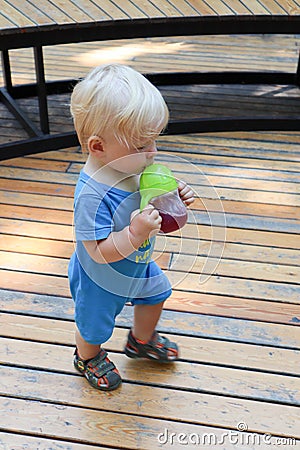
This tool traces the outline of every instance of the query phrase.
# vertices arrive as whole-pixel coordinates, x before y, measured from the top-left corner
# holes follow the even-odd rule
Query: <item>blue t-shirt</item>
[[[129,225],[131,213],[139,208],[140,200],[139,192],[132,193],[100,183],[88,176],[85,172],[81,171],[75,192],[74,203],[74,222],[76,245],[76,250],[70,261],[69,272],[70,285],[77,282],[76,278],[81,271],[85,271],[85,286],[80,289],[81,295],[85,295],[83,291],[88,291],[89,287],[86,283],[92,283],[95,290],[95,284],[104,296],[112,300],[111,296],[123,296],[126,300],[139,299],[149,299],[155,302],[159,299],[163,300],[169,296],[171,287],[169,281],[155,262],[151,260],[155,238],[147,239],[138,250],[125,258],[113,263],[97,263],[90,257],[85,248],[82,241],[99,240],[107,238],[111,232],[121,230]],[[80,295],[77,288],[76,295]]]

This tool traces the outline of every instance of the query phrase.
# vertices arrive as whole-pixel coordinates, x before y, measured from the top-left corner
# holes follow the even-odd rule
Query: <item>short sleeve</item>
[[[76,240],[80,241],[99,240],[107,238],[110,233],[112,232],[114,227],[113,222],[113,217],[108,198],[95,195],[89,195],[81,194],[76,200],[74,208],[74,223]]]

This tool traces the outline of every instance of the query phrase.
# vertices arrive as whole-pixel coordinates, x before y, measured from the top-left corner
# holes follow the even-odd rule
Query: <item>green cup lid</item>
[[[143,210],[153,198],[175,190],[179,187],[174,176],[169,168],[162,164],[152,164],[145,169],[141,175],[140,182],[140,192],[141,198],[140,209]]]

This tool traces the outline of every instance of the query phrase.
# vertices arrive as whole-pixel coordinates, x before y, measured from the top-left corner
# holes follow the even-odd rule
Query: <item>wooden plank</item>
[[[207,339],[167,333],[167,337],[179,345],[181,358],[185,361],[189,361],[235,368],[260,370],[273,373],[291,375],[300,375],[300,356],[300,351],[296,350],[278,348],[274,347],[223,341],[215,339]],[[1,337],[34,341],[44,343],[74,346],[74,332],[75,326],[73,322],[60,319],[59,320],[13,314],[0,313]],[[128,330],[121,328],[115,328],[113,335],[105,344],[106,351],[122,352],[127,338]]]
[[[167,274],[173,288],[180,291],[191,292],[207,293],[215,295],[231,296],[234,291],[235,296],[250,299],[272,301],[282,303],[299,304],[299,298],[300,286],[296,284],[275,283],[266,281],[242,279],[237,278],[203,274],[203,276],[191,273],[185,273],[168,271]],[[1,275],[0,288],[5,289],[12,289],[28,292],[62,296],[69,296],[69,288],[67,279],[57,275],[50,276],[42,274],[25,272],[20,272],[2,269],[0,272]]]
[[[167,17],[175,17],[182,16],[182,14],[178,8],[176,2],[170,2],[167,0],[161,0],[158,2],[153,3],[159,11]]]
[[[197,164],[191,162],[187,159],[183,162],[176,162],[177,159],[165,157],[159,153],[155,160],[156,161],[168,165],[171,159],[171,165],[170,167],[176,176],[186,177],[195,171],[204,176],[211,176],[209,175],[224,177],[228,177],[237,179],[241,178],[259,180],[265,180],[287,182],[292,182],[299,185],[299,174],[296,172],[274,171],[261,168],[252,169],[251,167],[240,167],[215,165],[205,164]],[[79,174],[84,165],[84,160],[81,162],[70,163],[67,173],[75,173]],[[71,158],[71,155],[57,155],[57,159]]]
[[[251,14],[251,10],[248,7],[247,2],[245,5],[242,1],[238,0],[226,0],[226,4],[229,6],[232,11],[238,15],[247,15]]]
[[[0,284],[1,288],[18,290],[22,292],[32,292],[46,294],[56,293],[56,295],[65,296],[69,296],[69,288],[66,279],[57,276],[49,277],[43,275],[39,275],[27,273],[21,273],[3,270],[0,270],[1,280]]]
[[[187,293],[180,291],[173,290],[172,296],[165,302],[165,308],[177,311],[189,312],[219,316],[274,323],[281,323],[299,325],[300,321],[300,316],[299,305],[285,304],[283,308],[281,303],[277,303],[261,300],[248,299],[243,297],[234,297],[222,295],[213,295],[205,293]]]
[[[142,448],[146,450],[153,450],[153,442],[157,443],[158,435],[167,430],[177,436],[180,432],[189,437],[192,433],[196,435],[213,434],[216,440],[221,442],[222,436],[226,429],[221,429],[178,423],[170,421],[142,418],[115,413],[108,413],[100,411],[87,410],[83,412],[81,408],[65,406],[61,407],[55,405],[33,401],[29,403],[20,399],[12,399],[3,397],[1,401],[1,407],[9,410],[16,419],[12,421],[10,415],[6,414],[3,418],[3,427],[10,431],[24,432],[30,434],[41,435],[40,428],[42,423],[44,437],[68,440],[78,443],[101,445],[109,442],[113,447],[134,448]],[[165,449],[174,449],[174,442],[164,444]],[[235,449],[232,444],[228,442],[227,449]]]
[[[177,361],[175,365],[162,365],[151,361],[139,360],[134,361],[119,353],[110,352],[110,356],[118,368],[124,381],[137,381],[142,384],[170,388],[207,393],[212,393],[239,398],[269,401],[289,405],[296,405],[300,403],[300,397],[299,388],[300,382],[299,378],[269,373],[235,369],[189,362]],[[73,348],[61,347],[32,342],[3,338],[1,344],[2,363],[12,365],[22,366],[26,368],[46,369],[66,373],[76,373],[72,362]]]
[[[195,254],[195,250],[194,243],[189,243],[188,239],[201,239],[200,246],[204,245],[208,249],[205,254],[209,254],[212,256],[221,255],[224,246],[225,238],[224,229],[216,227],[206,226],[205,225],[198,227],[194,225],[188,224],[183,228],[184,232],[183,236],[175,231],[167,240],[169,246],[175,244],[175,248],[180,248],[176,243],[180,245],[184,244],[185,252]],[[0,218],[0,228],[2,233],[11,235],[33,237],[59,240],[66,241],[73,241],[72,227],[64,225],[37,222],[12,220],[4,218]],[[283,241],[282,238],[282,233],[258,231],[243,229],[245,230],[226,228],[226,245],[232,243],[238,244],[242,243],[251,245],[264,246],[270,246],[275,248],[290,249],[299,249],[299,239],[297,234],[285,234]],[[220,244],[211,246],[211,242],[218,242],[219,240]],[[294,257],[294,252],[287,252],[286,254]],[[182,239],[187,239],[180,243],[177,238],[178,236]],[[228,246],[229,250],[233,250],[233,246]],[[159,244],[159,236],[156,243]]]
[[[0,268],[7,270],[15,270],[21,272],[28,272],[45,274],[54,275],[62,277],[67,277],[69,259],[63,258],[55,258],[46,256],[32,255],[10,252],[0,252]],[[163,254],[154,252],[153,257],[159,266],[166,269],[170,264],[171,255],[167,253]]]
[[[7,0],[3,0],[3,1],[1,5],[1,11],[4,16],[5,14],[5,17],[9,17],[11,21],[15,23],[17,27],[22,27],[33,26],[37,24],[32,20],[20,12],[12,5],[7,2]]]
[[[187,235],[180,236],[180,238],[171,236],[166,237],[158,236],[156,240],[156,251],[167,251],[182,254],[208,256],[212,258],[220,258],[236,260],[255,261],[279,264],[294,265],[298,265],[299,255],[297,248],[299,248],[299,243],[295,242],[295,249],[287,249],[275,248],[275,244],[270,243],[270,248],[266,247],[267,243],[257,243],[262,245],[255,245],[255,242],[247,244],[239,244],[237,240],[232,242],[230,234],[231,229],[226,229],[226,241],[222,239],[222,235],[211,235],[210,241],[208,230],[206,235],[205,230],[198,232],[194,230],[194,236],[190,235],[188,240]],[[237,237],[239,232],[237,229],[237,234],[232,233]],[[290,235],[283,236],[287,239]],[[257,234],[259,238],[259,232]]]
[[[267,191],[253,191],[250,196],[246,189],[242,189],[242,185],[255,188],[255,186],[261,183],[261,190],[263,186],[263,182],[242,179],[242,180],[233,181],[233,184],[241,184],[241,189],[232,189],[222,186],[222,179],[214,177],[210,177],[214,180],[215,178],[221,186],[214,187],[213,183],[209,185],[208,178],[206,178],[206,186],[200,186],[191,182],[191,186],[194,190],[197,196],[201,198],[219,198],[231,201],[246,201],[256,203],[264,203],[277,205],[296,206],[300,206],[299,196],[298,194]],[[30,169],[19,169],[0,167],[0,177],[5,178],[17,178],[23,180],[28,180],[33,178],[35,171]],[[35,177],[36,181],[43,181],[58,183],[62,184],[62,178],[61,174],[54,172],[38,171]],[[293,184],[270,182],[266,184],[266,188],[276,185],[278,190],[282,185],[284,190],[293,189]],[[68,173],[64,175],[65,184],[75,184],[77,180],[77,174]],[[229,183],[226,178],[224,184]]]
[[[298,218],[300,219],[300,208],[285,206],[277,206],[261,204],[254,204],[253,207],[250,203],[229,201],[206,200],[196,198],[195,202],[190,209],[189,216],[189,222],[192,224],[200,223],[204,225],[208,221],[216,226],[220,221],[220,225],[224,225],[223,214],[226,214],[226,225],[229,227],[236,227],[252,229],[264,229],[272,231],[289,232],[297,233],[299,225]],[[47,190],[44,185],[44,190],[43,195],[36,194],[20,193],[16,189],[8,192],[0,190],[0,212],[1,217],[11,218],[12,219],[16,218],[28,220],[48,222],[54,222],[68,225],[72,225],[73,207],[73,199],[64,197],[46,197]],[[222,212],[222,216],[218,220],[217,215]]]
[[[210,258],[216,258],[222,253],[223,259],[248,261],[279,265],[281,264],[293,267],[298,265],[299,253],[297,250],[262,247],[252,245],[234,244],[226,243],[223,252],[221,246],[210,251],[210,247],[211,243],[202,241],[199,247],[199,254],[207,257],[209,253]],[[23,236],[7,235],[0,235],[0,250],[48,256],[69,258],[74,250],[74,242],[59,241],[51,239],[40,239]],[[195,255],[195,244],[191,241],[186,240],[183,247],[183,242],[180,243],[176,238],[171,238],[166,242],[163,240],[157,239],[156,252],[178,253],[182,254],[183,252],[188,255]],[[213,246],[217,246],[216,242]]]
[[[247,229],[243,230],[228,228],[226,230],[226,242],[251,244],[282,248],[290,248],[299,249],[299,239],[297,234],[286,234],[283,241],[282,238],[282,233],[248,230]],[[205,240],[211,240],[213,235],[211,227],[201,226],[197,232],[194,225],[187,224],[184,228],[184,237],[190,238],[194,238],[198,236]],[[222,229],[219,235],[221,242],[223,239]],[[214,230],[217,236],[217,231],[219,230]],[[215,240],[219,240],[216,236]],[[174,236],[179,234],[174,233]]]
[[[123,0],[121,5],[117,5],[122,8],[122,9],[127,15],[129,17],[132,19],[139,18],[145,18],[148,16],[147,15],[142,9],[139,5],[137,5],[129,0]]]
[[[149,17],[165,17],[165,16],[164,12],[160,9],[160,3],[154,2],[147,0],[135,0],[134,3],[136,5]]]
[[[297,151],[298,147],[293,143],[289,144],[275,140],[268,142],[256,140],[229,139],[223,136],[221,132],[216,136],[194,135],[185,135],[183,139],[179,137],[169,136],[160,136],[159,141],[160,147],[162,151],[176,150],[176,145],[182,151],[174,154],[182,158],[186,157],[185,153],[188,153],[187,157],[193,162],[202,162],[203,157],[205,162],[211,160],[218,164],[220,163],[220,156],[224,156],[224,160],[234,166],[254,167],[266,169],[265,161],[269,162],[267,168],[270,170],[281,170],[299,171],[299,160]],[[168,143],[170,147],[165,147]],[[223,163],[220,165],[229,165]]]
[[[0,443],[5,450],[8,449],[18,448],[19,449],[27,449],[25,448],[44,450],[60,450],[64,449],[73,450],[94,450],[95,446],[91,446],[84,444],[77,444],[73,442],[62,440],[58,440],[48,439],[41,437],[34,437],[26,435],[19,433],[10,433],[0,432]],[[97,447],[103,450],[111,450],[107,447],[99,446]]]
[[[93,409],[100,410],[104,409],[110,412],[117,412],[136,414],[137,410],[141,416],[197,423],[203,425],[209,424],[215,426],[227,427],[234,429],[239,421],[237,415],[242,413],[243,419],[248,425],[248,431],[276,433],[279,428],[285,430],[285,436],[298,436],[297,426],[297,411],[295,407],[280,405],[263,404],[259,402],[239,400],[234,405],[231,398],[224,398],[212,395],[205,395],[192,392],[182,392],[169,389],[154,388],[147,386],[139,386],[123,383],[122,392],[111,397],[109,402],[100,395],[95,396],[91,388],[83,390],[83,395],[79,396],[75,394],[82,390],[82,380],[78,377],[39,371],[4,367],[2,384],[7,395],[19,398],[24,396],[41,401],[50,401],[57,404],[64,404],[86,408],[93,404]],[[54,385],[59,386],[55,390],[48,387]],[[137,399],[142,397],[143,401]]]
[[[28,206],[5,205],[0,203],[0,214],[2,218],[20,219],[31,220],[42,222],[54,223],[63,224],[67,223],[71,224],[73,215],[71,211],[65,211],[46,209],[28,207]]]
[[[18,158],[15,158],[11,160],[7,160],[1,161],[1,166],[12,167],[27,168],[31,169],[46,170],[46,171],[50,170],[49,163],[48,159],[41,159],[29,157],[22,157]],[[69,162],[57,161],[53,160],[51,164],[51,171],[60,172],[66,172],[69,167]]]
[[[40,1],[34,3],[34,7],[35,5],[40,11],[45,12],[47,16],[51,18],[52,21],[56,24],[70,23],[74,23],[74,20],[57,5],[47,0],[38,0]]]
[[[214,16],[217,15],[214,9],[208,4],[203,0],[189,0],[189,3],[198,11],[200,15],[204,16],[207,15],[209,16],[214,15]]]
[[[258,159],[259,155],[257,151],[257,158],[253,155],[252,148],[247,149],[247,158],[245,158],[245,150],[243,158],[242,151],[237,157],[231,156],[225,156],[229,154],[228,150],[223,151],[217,147],[202,146],[200,141],[199,146],[195,147],[195,151],[191,159],[190,152],[192,152],[192,148],[188,146],[187,142],[184,147],[180,145],[181,149],[188,148],[189,152],[188,156],[191,160],[192,163],[201,161],[201,164],[213,164],[219,166],[223,166],[259,169],[265,169],[266,167],[270,170],[286,171],[295,173],[299,172],[299,165],[297,155],[289,155],[288,159],[292,161],[286,161],[279,154],[269,155],[270,159]],[[178,156],[181,158],[185,158],[185,153],[175,152],[173,156]],[[174,141],[171,147],[166,147],[163,151],[170,150],[174,151]],[[214,152],[224,153],[224,156],[218,154],[213,155]],[[199,137],[194,138],[197,142]],[[206,153],[211,152],[211,156]],[[202,169],[201,165],[199,169]]]
[[[201,185],[204,192],[202,196],[205,196],[205,186],[211,185],[217,188],[231,186],[240,189],[263,191],[293,193],[297,192],[297,184],[285,180],[279,181],[275,181],[261,180],[254,177],[236,177],[234,169],[228,169],[233,173],[233,177],[223,169],[223,175],[215,174],[211,173],[215,171],[218,173],[218,168],[207,168],[202,166],[196,165],[192,162],[187,161],[181,164],[177,170],[176,165],[176,158],[174,164],[172,160],[166,163],[172,169],[174,168],[175,175],[188,173],[191,185],[196,187]],[[29,167],[19,168],[15,168],[10,162],[4,162],[0,168],[0,176],[4,178],[16,178],[22,180],[31,180],[48,182],[61,183],[61,174],[56,172],[67,169],[67,163],[57,163],[51,171],[42,170],[34,171],[30,166],[30,161],[26,162],[24,157],[25,163]],[[67,183],[75,183],[79,172],[84,165],[74,166],[74,164],[68,174],[64,174]],[[47,161],[41,162],[36,165],[45,166]],[[296,166],[294,166],[294,171],[296,170]],[[184,178],[183,174],[180,178]],[[45,178],[42,180],[42,175]],[[192,171],[195,173],[190,173]]]
[[[68,259],[56,258],[44,256],[34,255],[21,254],[10,252],[0,252],[0,268],[7,270],[14,270],[22,272],[28,272],[46,274],[50,274],[63,277],[67,277]]]
[[[232,341],[242,343],[247,343],[281,348],[300,349],[300,337],[294,326],[243,320],[236,318],[230,318],[198,314],[184,313],[177,311],[171,311],[164,309],[158,327],[159,331],[165,333],[176,333],[180,335],[203,337],[203,338]],[[6,312],[45,317],[54,319],[58,318],[71,321],[74,319],[74,307],[73,300],[69,298],[57,297],[53,295],[49,296],[12,291],[0,290],[0,300],[1,310]],[[127,329],[130,327],[133,321],[133,308],[126,305],[121,314],[117,318],[117,326]],[[187,302],[191,294],[182,294],[184,302]],[[299,319],[291,323],[299,324]]]
[[[280,4],[290,15],[299,14],[300,10],[300,5],[296,2],[298,1],[288,0],[281,0]]]
[[[245,215],[225,214],[222,212],[199,212],[190,210],[188,213],[188,223],[196,226],[200,224],[210,225],[213,230],[216,226],[224,230],[224,235],[226,227],[234,229],[235,228],[253,230],[257,230],[286,233],[298,234],[300,230],[300,222],[292,219],[290,220],[280,219],[276,218],[260,217]]]
[[[297,378],[274,374],[241,370],[195,363],[178,361],[174,367],[162,366],[149,361],[142,361],[145,370],[141,370],[141,361],[128,360],[126,356],[111,352],[110,355],[125,380],[149,384],[153,386],[170,387],[187,390],[225,395],[240,398],[259,400],[267,400],[284,404],[295,405],[299,403],[299,382]],[[10,364],[32,368],[52,370],[72,373],[76,372],[72,363],[73,348],[61,347],[55,357],[51,357],[50,349],[46,348],[47,345],[33,342],[6,339],[1,342],[2,350],[2,363]],[[4,354],[9,351],[9,355]]]
[[[172,295],[165,304],[165,308],[178,311],[188,311],[200,314],[207,314],[218,315],[224,317],[231,317],[262,321],[267,322],[293,324],[297,325],[300,320],[300,313],[298,305],[286,304],[283,311],[281,303],[270,302],[239,297],[212,295],[205,293],[196,293],[190,292],[187,294],[181,291],[174,290]],[[23,247],[25,238],[20,238],[19,242],[6,236],[0,236],[1,249],[7,250],[6,244],[11,242],[11,246],[10,251],[18,251],[22,250],[32,255],[36,254],[41,255],[51,255],[60,258],[64,258],[71,254],[74,250],[73,244],[69,244],[62,242],[57,245],[54,241],[38,240],[28,238],[27,247]],[[165,263],[164,258],[160,257],[160,264]],[[47,265],[46,270],[50,268]],[[38,265],[37,270],[40,270]]]
[[[79,176],[72,174],[67,173],[63,175],[63,181],[62,178],[62,174],[58,172],[55,172],[39,170],[38,171],[29,169],[17,169],[3,166],[2,168],[0,165],[0,177],[2,178],[17,179],[31,181],[29,180],[41,181],[54,182],[54,183],[70,185],[75,185],[75,184]]]
[[[272,15],[277,15],[275,14],[282,15],[286,15],[287,13],[287,12],[279,3],[274,0],[261,0],[261,4],[267,9],[269,10]]]
[[[178,9],[182,15],[187,16],[197,16],[198,14],[198,13],[195,8],[193,8],[189,2],[185,0],[175,0],[168,2],[170,3]]]
[[[196,274],[211,274],[211,267],[215,268],[213,274],[216,276],[231,277],[233,273],[235,277],[242,279],[269,281],[284,283],[300,284],[300,267],[296,266],[278,265],[264,263],[262,267],[261,263],[245,261],[239,261],[238,266],[236,261],[224,259],[212,258],[208,265],[207,257],[192,255],[187,255],[182,252],[178,255],[169,252],[155,251],[152,258],[160,265],[163,270],[178,273],[179,277],[181,272]],[[64,255],[64,259],[51,256],[36,255],[23,253],[17,253],[15,249],[9,252],[0,250],[0,265],[1,269],[31,272],[46,274],[50,275],[67,276],[67,269],[70,255]],[[73,245],[71,250],[74,251]]]
[[[232,178],[227,176],[223,176],[225,177],[209,175],[210,176],[201,177],[201,173],[197,174],[191,174],[189,177],[189,181],[192,186],[197,186],[202,184],[210,184],[218,190],[221,188],[230,186],[232,189],[250,191],[254,191],[258,193],[263,196],[265,195],[266,191],[273,192],[277,194],[284,193],[299,194],[299,187],[297,184],[288,182],[282,182],[263,180],[248,179],[238,178]]]
[[[124,12],[122,8],[117,4],[109,0],[103,0],[101,1],[101,5],[102,6],[98,5],[104,12],[106,14],[113,20],[120,19],[126,19],[130,18],[130,16]]]
[[[236,342],[251,343],[287,348],[299,349],[300,345],[299,341],[300,337],[294,326],[267,323],[214,316],[198,315],[173,311],[164,310],[162,317],[162,331],[184,334],[228,340],[232,340]],[[117,326],[128,327],[128,321],[132,321],[133,308],[124,308],[121,316],[117,317]],[[190,295],[185,292],[185,296]],[[299,321],[294,322],[299,324]]]
[[[238,262],[229,260],[222,258],[221,260],[211,261],[210,267],[214,266],[215,268],[214,275],[223,276],[230,276],[234,273],[236,277],[257,280],[292,283],[296,284],[300,283],[300,267],[296,266],[290,266],[270,264],[264,264],[246,261],[240,261]],[[168,268],[170,271],[201,274],[206,274],[208,269],[206,257],[199,257],[191,255],[186,255],[182,253],[179,255],[174,255],[172,259],[171,264]],[[2,252],[3,258],[5,256]]]
[[[39,194],[54,195],[58,197],[73,197],[74,193],[75,185],[65,185],[58,183],[53,183],[34,181],[20,180],[16,183],[14,179],[6,178],[0,178],[0,189],[10,191],[25,192]]]
[[[74,250],[74,244],[71,242],[59,241],[44,239],[33,238],[21,236],[16,236],[0,234],[0,249],[3,251],[15,251],[20,253],[24,253],[40,255],[59,257],[67,258],[71,256],[71,255]]]
[[[53,239],[72,242],[72,232],[71,227],[63,225],[34,222],[28,221],[24,221],[4,219],[0,219],[0,228],[2,233],[9,234],[14,233],[19,236],[25,236],[41,238]]]
[[[226,295],[231,296],[233,291],[237,297],[244,297],[250,299],[262,299],[272,301],[285,303],[300,304],[300,286],[295,284],[276,283],[254,280],[244,280],[232,277],[228,278],[223,276],[207,275],[200,276],[195,274],[189,273],[188,274],[168,271],[167,275],[174,289],[187,292],[193,292],[208,293],[216,295]],[[20,278],[24,275],[23,273]]]
[[[252,216],[259,216],[277,218],[297,220],[300,219],[300,208],[281,205],[257,204],[249,202],[239,202],[227,200],[222,200],[221,204],[225,214],[240,214]],[[190,210],[198,210],[202,211],[207,210],[210,212],[218,212],[220,209],[220,204],[215,200],[205,199],[205,206],[200,198],[196,198]]]
[[[8,17],[7,17],[0,12],[0,28],[13,28],[17,25]]]
[[[184,180],[188,175],[189,183],[195,186],[206,186],[210,185],[217,189],[221,187],[229,187],[238,189],[262,192],[266,191],[275,192],[298,193],[299,188],[298,184],[299,178],[297,174],[295,174],[295,180],[290,181],[285,178],[285,173],[281,174],[282,180],[271,180],[263,178],[265,172],[258,174],[260,177],[253,173],[253,177],[249,176],[242,176],[238,174],[236,168],[225,169],[224,167],[205,166],[195,165],[187,161],[181,164],[172,162],[172,158],[166,163],[177,177]],[[85,164],[77,163],[70,166],[68,173],[79,173],[83,168]],[[250,174],[247,169],[246,175]],[[275,173],[269,172],[271,176]],[[159,158],[155,159],[159,162]],[[287,173],[287,178],[290,176]]]
[[[233,14],[233,10],[228,6],[228,3],[221,0],[213,0],[215,1],[211,2],[211,6],[216,13],[220,16],[232,15]]]
[[[299,183],[299,176],[298,172],[290,172],[275,170],[266,170],[263,168],[240,167],[232,165],[223,166],[220,164],[205,164],[205,161],[201,164],[191,160],[187,157],[186,159],[169,156],[166,154],[157,153],[156,162],[160,162],[164,164],[169,165],[176,176],[184,177],[189,176],[194,172],[198,173],[203,178],[210,175],[214,176],[227,177],[239,179],[267,180],[285,182],[292,182],[298,185]],[[83,168],[86,157],[85,155],[75,154],[73,159],[78,161],[81,157],[82,162],[69,163],[73,153],[69,153],[57,155],[53,152],[49,159],[57,158],[56,160],[68,161],[69,165],[67,172],[79,174],[80,170]],[[47,165],[47,159],[45,155],[41,163]],[[11,166],[19,164],[11,161]],[[39,161],[38,157],[34,158],[32,156],[31,161],[35,159]],[[34,167],[36,163],[32,162],[32,167]]]
[[[258,145],[256,143],[256,151],[251,144],[243,149],[239,150],[231,147],[240,144],[233,142],[227,142],[219,141],[216,137],[214,146],[210,145],[209,141],[199,137],[194,136],[194,141],[198,142],[198,145],[193,144],[188,138],[183,142],[177,142],[174,140],[170,140],[170,137],[165,136],[160,138],[159,148],[164,152],[172,151],[172,156],[178,156],[185,159],[186,153],[188,158],[192,163],[200,160],[201,164],[211,164],[225,166],[242,167],[285,171],[299,172],[299,163],[295,146],[289,149],[290,153],[282,154],[279,149],[275,149],[271,148],[266,159],[266,150],[257,149]],[[262,143],[265,148],[267,143]],[[245,159],[245,153],[248,153]],[[266,167],[266,160],[268,164]]]
[[[90,17],[91,21],[95,21],[108,20],[112,18],[107,14],[95,3],[91,0],[72,0],[75,5],[79,8],[84,11],[86,15]]]
[[[76,162],[80,162],[84,163],[86,161],[87,155],[79,150],[78,151],[78,147],[75,147],[71,148],[63,149],[56,151],[51,151],[44,153],[38,153],[28,156],[24,157],[24,159],[30,158],[31,159],[39,159],[41,158],[47,160],[49,159],[57,161],[68,161],[69,163]],[[12,165],[14,160],[15,159],[11,159]],[[23,160],[23,157],[19,158]]]
[[[89,22],[91,18],[90,17],[82,8],[77,8],[79,7],[72,2],[74,1],[66,0],[56,0],[54,5],[70,17],[73,21],[78,23]]]
[[[36,25],[40,25],[53,24],[53,22],[51,18],[47,15],[47,12],[44,12],[34,5],[27,0],[9,0],[9,3],[15,8],[23,15],[26,17],[30,18]]]
[[[7,205],[12,205],[25,206],[39,208],[46,208],[50,209],[54,208],[60,211],[67,211],[72,212],[74,202],[72,198],[66,197],[55,197],[44,195],[29,193],[22,193],[7,191],[0,191],[0,202]],[[68,221],[68,225],[72,222]]]
[[[297,307],[292,305],[286,305],[283,313],[281,305],[256,302],[245,298],[236,298],[227,296],[221,300],[217,297],[205,294],[200,295],[191,293],[185,298],[184,293],[174,291],[172,298],[167,303],[169,308],[179,310],[193,311],[206,314],[217,313],[223,316],[228,316],[241,317],[260,320],[264,320],[287,323],[299,315]],[[74,250],[74,244],[60,241],[11,236],[7,235],[0,235],[0,249],[5,251],[27,253],[30,255],[40,255],[51,256],[59,258],[69,258]],[[248,252],[253,251],[253,260],[256,261],[260,260],[264,262],[264,267],[270,268],[271,272],[274,270],[271,265],[265,265],[268,259],[275,256],[275,249],[270,250],[269,254],[258,247],[254,248],[251,245],[249,248],[232,244],[232,256],[226,250],[229,244],[226,244],[225,251],[222,264],[237,265],[232,261],[226,261],[225,256],[239,258],[238,248],[241,247],[240,258],[247,257],[250,261],[251,257]],[[63,263],[60,259],[58,267],[52,258],[46,258],[44,263],[40,265],[41,259],[36,259],[36,265],[32,266],[34,260],[30,256],[27,264],[21,254],[19,256],[19,266],[36,271],[45,270],[48,274],[51,267],[58,275],[62,269],[62,274],[66,274],[66,267],[67,262]],[[164,257],[160,256],[160,263],[167,267],[169,256],[164,242],[158,247],[158,251],[164,250]],[[11,268],[17,259],[15,253],[9,254],[2,253],[4,262],[4,258],[11,258]],[[178,257],[174,256],[173,261],[177,265],[188,256],[181,255]],[[288,255],[283,253],[278,253],[278,262],[286,261]],[[294,264],[297,264],[298,258],[298,252],[293,252]],[[195,248],[191,242],[191,248],[190,252],[194,254]],[[281,273],[280,266],[277,266],[276,273]],[[179,251],[176,247],[172,246],[170,250]],[[250,265],[255,271],[256,263]],[[296,267],[291,265],[290,270],[293,271]],[[196,260],[195,256],[190,256],[195,262]],[[287,273],[289,273],[289,266],[286,266]],[[289,264],[293,264],[293,259],[291,259]],[[192,269],[192,263],[188,266]],[[275,281],[278,281],[275,274]],[[7,263],[4,267],[8,268]],[[257,277],[259,276],[259,267]]]

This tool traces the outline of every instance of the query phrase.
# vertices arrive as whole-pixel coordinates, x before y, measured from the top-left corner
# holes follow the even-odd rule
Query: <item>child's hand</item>
[[[148,238],[153,236],[157,234],[160,230],[162,219],[158,212],[152,205],[148,205],[141,213],[138,209],[131,214],[131,221],[129,229],[134,241],[140,242],[140,245]]]
[[[180,180],[178,182],[178,189],[180,197],[184,204],[187,206],[191,205],[194,201],[195,200],[194,195],[194,193],[190,186],[188,185],[184,182]]]

